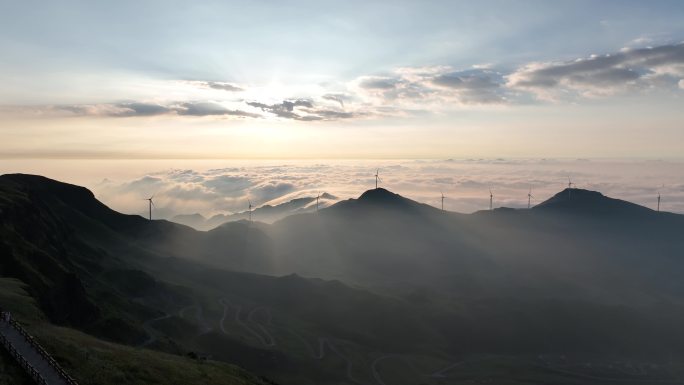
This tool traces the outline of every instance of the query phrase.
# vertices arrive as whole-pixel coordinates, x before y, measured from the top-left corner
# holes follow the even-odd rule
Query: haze
[[[0,384],[143,385],[463,385],[468,384],[527,385],[684,384],[684,1],[589,0],[377,1],[249,0],[21,1],[0,2]]]
[[[353,1],[332,6],[318,2],[126,2],[107,4],[73,1],[47,4],[23,1],[4,4],[0,17],[0,38],[4,53],[0,65],[0,132],[4,145],[0,151],[2,158],[313,158],[632,157],[664,158],[681,157],[684,140],[682,99],[684,83],[683,4],[677,1],[525,2],[384,2]]]

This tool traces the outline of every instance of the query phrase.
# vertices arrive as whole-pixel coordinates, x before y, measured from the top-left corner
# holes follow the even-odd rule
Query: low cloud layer
[[[380,167],[381,186],[413,199],[439,207],[441,192],[445,195],[445,208],[452,211],[471,212],[489,208],[489,189],[493,190],[495,207],[504,206],[522,208],[527,206],[527,195],[530,187],[534,196],[532,204],[539,203],[565,188],[570,177],[577,187],[600,191],[607,195],[654,207],[658,192],[663,196],[662,207],[666,211],[684,212],[684,183],[680,181],[682,164],[674,162],[567,160],[551,160],[465,159],[434,161],[350,161],[342,162],[252,163],[221,161],[212,163],[223,167],[187,169],[174,168],[124,180],[108,180],[90,185],[101,200],[126,213],[145,214],[146,204],[142,199],[154,195],[157,206],[156,216],[166,218],[181,214],[199,213],[207,216],[245,211],[249,200],[256,206],[279,204],[300,197],[312,197],[321,192],[327,192],[343,199],[357,197],[366,190],[374,187],[374,170]]]

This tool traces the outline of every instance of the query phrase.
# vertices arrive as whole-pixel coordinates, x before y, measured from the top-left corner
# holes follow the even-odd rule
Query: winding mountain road
[[[224,323],[227,317],[227,314],[230,308],[236,308],[234,319],[235,322],[252,335],[266,347],[270,348],[276,346],[276,342],[270,333],[261,325],[257,323],[256,324],[266,337],[262,336],[259,332],[253,329],[246,323],[240,319],[240,314],[242,310],[242,305],[234,305],[229,301],[225,299],[220,299],[219,302],[224,308],[223,315],[220,324],[221,329],[224,334],[229,334],[225,329]],[[247,315],[247,322],[252,322],[252,313],[260,308],[256,308]]]
[[[430,374],[430,377],[437,378],[446,378],[448,377],[444,374],[451,370],[465,363],[465,361],[461,361],[454,363],[443,368]]]
[[[384,355],[375,359],[372,364],[371,367],[373,376],[376,381],[379,385],[386,385],[383,381],[377,369],[377,365],[382,361],[388,358],[394,357],[396,356],[391,354],[389,355]]]
[[[346,373],[347,379],[353,383],[360,385],[364,384],[354,377],[353,372],[353,365],[352,361],[339,351],[339,349],[329,339],[322,337],[318,337],[318,352],[316,352],[306,339],[294,330],[288,329],[289,332],[299,338],[310,353],[311,357],[317,360],[321,360],[325,358],[326,354],[326,347],[345,362],[346,366]]]
[[[165,315],[145,321],[143,324],[143,328],[150,337],[145,341],[138,347],[144,347],[150,345],[158,340],[157,332],[152,326],[152,324],[158,321],[172,317],[172,314],[165,314]]]
[[[272,317],[269,309],[265,307],[255,307],[248,315],[247,320],[258,327],[261,332],[263,333],[266,338],[264,341],[268,338],[268,344],[265,344],[265,346],[271,347],[276,345],[275,340],[269,331],[262,325],[253,319],[255,314],[260,310],[264,311],[267,316],[267,320],[266,322],[269,326],[271,323]]]
[[[197,324],[200,329],[199,335],[205,334],[213,330],[213,329],[206,321],[203,314],[203,309],[199,304],[195,304],[186,307],[178,311],[178,317],[185,319],[185,313],[189,310],[195,308],[195,316]]]

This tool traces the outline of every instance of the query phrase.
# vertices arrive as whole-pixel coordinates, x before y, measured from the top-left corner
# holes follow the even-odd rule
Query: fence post
[[[76,381],[66,373],[56,361],[15,319],[10,319],[8,325],[16,330],[42,358],[46,360],[50,366],[67,384],[74,385],[79,385]],[[5,336],[0,333],[0,341],[2,344],[17,361],[28,373],[30,377],[40,385],[48,385],[47,380],[22,356]],[[6,322],[4,318],[0,318],[0,322]]]

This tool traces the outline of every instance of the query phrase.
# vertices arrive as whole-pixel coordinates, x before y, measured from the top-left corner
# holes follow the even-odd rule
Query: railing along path
[[[12,319],[8,322],[4,314],[0,319],[0,343],[38,385],[78,385],[76,381],[64,371],[54,359],[16,320]]]

